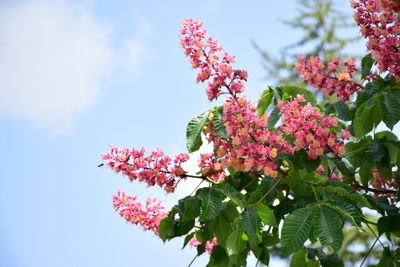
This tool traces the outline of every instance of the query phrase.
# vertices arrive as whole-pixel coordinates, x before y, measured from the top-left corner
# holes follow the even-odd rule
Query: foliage
[[[357,69],[354,60],[346,61],[343,68],[338,60],[330,60],[326,65],[317,57],[303,57],[297,67],[303,78],[315,88],[330,96],[327,101],[320,102],[307,88],[283,85],[269,88],[262,93],[256,107],[242,95],[248,72],[232,68],[234,58],[225,52],[216,40],[207,37],[202,23],[186,18],[181,31],[181,44],[193,67],[198,70],[197,82],[208,82],[206,92],[210,102],[225,94],[228,96],[223,106],[213,108],[191,120],[186,128],[187,146],[190,153],[199,150],[205,140],[213,146],[213,153],[200,154],[198,174],[190,174],[183,164],[190,156],[181,153],[173,160],[158,150],[146,156],[144,150],[112,148],[110,153],[102,154],[107,166],[133,180],[145,181],[149,186],[156,185],[171,193],[182,179],[198,179],[206,187],[196,188],[192,194],[182,199],[167,213],[157,200],[148,200],[144,210],[142,204],[120,192],[114,199],[114,208],[128,221],[154,231],[164,242],[184,235],[184,246],[197,247],[197,256],[207,252],[211,255],[207,266],[246,266],[248,256],[252,253],[263,265],[268,265],[271,253],[278,249],[281,256],[291,256],[290,266],[344,266],[342,247],[353,242],[345,232],[345,225],[351,225],[354,232],[372,234],[376,239],[363,258],[361,265],[367,260],[376,244],[382,247],[378,266],[395,266],[400,263],[400,250],[397,243],[400,232],[400,214],[397,206],[400,156],[400,144],[396,135],[389,131],[377,131],[377,126],[382,123],[392,130],[400,119],[400,65],[387,68],[381,61],[388,60],[373,51],[361,60],[361,82],[352,78]],[[390,1],[359,0],[353,3],[356,14],[371,10],[389,18],[388,22],[393,23],[392,17],[397,18],[398,7]],[[370,10],[364,7],[370,3],[374,5]],[[377,214],[378,218],[371,218],[370,213]],[[400,30],[400,21],[396,25]]]

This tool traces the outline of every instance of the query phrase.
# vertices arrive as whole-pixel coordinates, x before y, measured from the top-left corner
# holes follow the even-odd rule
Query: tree
[[[356,21],[367,41],[368,54],[361,61],[361,80],[356,80],[357,67],[354,59],[349,59],[343,63],[340,58],[330,59],[326,65],[318,56],[300,57],[295,66],[301,77],[329,99],[320,104],[314,94],[304,88],[293,86],[279,86],[263,91],[255,106],[243,94],[248,72],[232,68],[234,57],[225,52],[215,39],[207,37],[202,23],[185,18],[181,32],[181,44],[193,68],[198,69],[197,82],[208,82],[206,92],[209,100],[213,101],[223,95],[227,95],[224,105],[210,109],[190,121],[186,131],[188,152],[192,153],[200,148],[205,140],[213,146],[213,152],[201,154],[199,161],[200,173],[191,174],[181,166],[190,158],[186,153],[178,154],[173,160],[160,150],[146,154],[145,150],[111,148],[110,152],[102,155],[105,165],[133,180],[145,182],[150,186],[157,185],[168,192],[173,192],[181,179],[197,179],[208,186],[195,189],[192,194],[182,199],[167,213],[159,200],[149,198],[144,206],[134,197],[128,196],[121,191],[113,199],[115,208],[127,221],[152,231],[164,241],[185,235],[184,244],[197,247],[197,254],[210,253],[209,266],[245,266],[250,251],[262,264],[268,265],[271,247],[278,248],[280,255],[291,257],[291,266],[320,266],[343,265],[341,250],[344,238],[343,225],[352,225],[355,232],[368,230],[377,238],[363,257],[361,264],[368,263],[370,253],[377,244],[382,247],[379,266],[395,266],[400,263],[400,252],[398,245],[400,230],[400,214],[397,206],[400,156],[400,144],[396,135],[389,131],[377,131],[377,127],[382,121],[391,131],[400,119],[400,24],[397,19],[400,5],[389,0],[360,0],[352,2]],[[370,218],[371,211],[379,214],[379,218]]]

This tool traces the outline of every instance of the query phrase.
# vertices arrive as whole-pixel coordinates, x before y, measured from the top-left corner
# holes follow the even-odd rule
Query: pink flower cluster
[[[327,96],[331,96],[332,94],[336,93],[342,101],[347,101],[351,95],[361,89],[362,87],[352,79],[353,75],[357,70],[355,66],[355,62],[352,58],[345,62],[343,71],[339,72],[339,68],[341,67],[341,58],[339,57],[334,60],[330,59],[327,66],[324,65],[319,57],[311,56],[308,60],[303,56],[299,55],[300,63],[296,61],[295,66],[300,74],[301,72],[300,78],[311,84],[312,86],[321,91]]]
[[[400,3],[389,0],[356,0],[351,2],[352,6],[355,10],[354,18],[361,31],[363,36],[368,39],[367,44],[367,49],[371,51],[372,57],[376,60],[378,67],[381,72],[389,71],[396,79],[400,79],[400,25],[398,13],[400,9]]]
[[[163,211],[164,207],[163,207],[161,202],[155,198],[148,198],[146,202],[146,206],[144,208],[141,202],[137,200],[137,196],[129,196],[125,194],[122,190],[119,190],[117,195],[113,195],[113,201],[114,209],[127,221],[131,223],[136,225],[140,225],[144,230],[148,230],[152,231],[158,236],[158,228],[161,221],[164,218],[168,215],[168,212]]]
[[[150,155],[145,156],[145,149],[138,150],[132,149],[122,149],[110,145],[111,149],[110,153],[104,153],[100,156],[107,162],[105,164],[111,168],[116,172],[128,176],[131,181],[138,180],[141,182],[146,182],[148,186],[154,186],[156,184],[168,192],[173,192],[177,183],[177,178],[186,178],[186,173],[181,166],[182,163],[186,162],[189,158],[188,154],[184,153],[178,154],[175,158],[173,162],[170,157],[164,155],[164,152],[159,149],[150,153]]]
[[[221,45],[214,39],[210,37],[206,39],[206,32],[203,28],[203,23],[189,19],[184,19],[182,23],[183,27],[181,30],[181,38],[180,42],[185,52],[185,55],[189,57],[192,67],[200,70],[196,78],[197,82],[203,82],[212,78],[212,82],[209,82],[206,90],[209,100],[211,101],[217,98],[224,93],[221,88],[225,87],[228,91],[227,93],[234,95],[243,91],[245,86],[243,82],[247,80],[247,72],[242,70],[234,70],[231,65],[234,61],[234,57],[223,51],[222,45]]]
[[[297,97],[290,101],[278,101],[278,107],[283,115],[281,119],[282,125],[278,127],[278,130],[286,134],[292,135],[295,137],[294,146],[294,151],[305,149],[310,158],[315,159],[327,152],[332,151],[336,154],[343,154],[345,151],[344,146],[342,141],[338,141],[335,134],[330,130],[338,125],[337,119],[319,112],[317,108],[312,106],[310,103],[304,104],[306,103],[303,95],[297,95]],[[348,137],[348,132],[344,132],[343,137]]]
[[[205,248],[208,253],[211,254],[214,246],[219,244],[218,243],[217,239],[215,236],[211,239],[213,240],[206,241]],[[202,244],[202,243],[197,240],[196,237],[193,237],[189,242],[189,246],[194,247],[196,247]]]
[[[390,191],[396,191],[398,190],[398,186],[395,179],[394,179],[396,175],[396,171],[392,173],[393,178],[392,181],[389,181],[380,175],[377,170],[373,170],[372,172],[374,180],[370,180],[369,183],[372,187],[378,190],[385,191],[389,190]],[[386,198],[392,202],[390,203],[396,204],[397,202],[397,197],[395,193],[383,193],[375,192],[373,197],[378,197],[382,196]]]

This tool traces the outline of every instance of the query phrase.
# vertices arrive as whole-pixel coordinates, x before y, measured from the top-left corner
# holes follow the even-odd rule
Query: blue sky
[[[194,83],[194,73],[178,44],[180,23],[183,18],[194,18],[203,21],[209,33],[223,43],[226,50],[237,57],[237,66],[250,71],[246,94],[254,100],[269,83],[265,80],[260,57],[251,44],[253,38],[261,47],[276,53],[282,46],[298,39],[299,34],[278,22],[278,18],[291,18],[295,13],[294,1],[242,1],[214,0],[192,1],[114,1],[99,0],[85,1],[13,1],[2,0],[0,5],[0,142],[3,152],[0,156],[2,171],[0,182],[0,266],[16,267],[113,266],[186,266],[195,254],[195,249],[180,250],[183,240],[179,239],[164,244],[155,236],[125,222],[113,211],[111,198],[121,186],[128,194],[136,194],[143,200],[150,196],[155,196],[165,201],[168,207],[190,190],[192,184],[184,185],[175,195],[167,195],[160,190],[136,183],[129,183],[126,178],[113,174],[110,170],[96,167],[100,162],[100,153],[108,150],[108,145],[152,149],[158,146],[170,154],[185,152],[185,128],[188,121],[205,110],[215,105],[208,102],[204,92],[204,85]],[[204,256],[192,266],[204,266],[207,260]]]

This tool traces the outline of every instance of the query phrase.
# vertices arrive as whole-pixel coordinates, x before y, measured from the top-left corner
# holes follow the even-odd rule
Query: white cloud
[[[110,76],[117,67],[129,73],[136,71],[143,57],[144,45],[139,38],[133,38],[126,41],[122,50],[125,55],[118,54],[111,44],[111,29],[102,23],[93,16],[90,5],[79,5],[61,1],[29,1],[16,4],[0,4],[0,112],[9,116],[26,121],[37,127],[48,129],[54,132],[65,132],[70,128],[78,114],[92,107],[101,93],[102,85],[105,79]],[[119,58],[125,58],[134,62],[130,64],[121,64]]]

